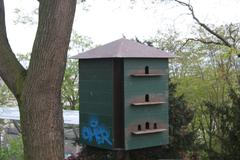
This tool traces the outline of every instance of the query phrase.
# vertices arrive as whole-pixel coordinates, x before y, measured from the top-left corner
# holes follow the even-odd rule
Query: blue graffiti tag
[[[82,132],[81,130],[82,137],[83,139],[88,141],[90,144],[95,139],[96,143],[100,145],[100,144],[104,144],[106,142],[110,145],[112,145],[111,139],[108,138],[110,138],[110,134],[109,133],[104,127],[100,125],[97,119],[91,119],[89,123],[90,126],[86,126],[82,127]]]

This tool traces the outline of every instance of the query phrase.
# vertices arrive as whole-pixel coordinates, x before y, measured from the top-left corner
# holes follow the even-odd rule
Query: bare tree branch
[[[223,46],[223,44],[219,42],[212,41],[208,41],[203,39],[193,38],[188,38],[177,51],[181,51],[182,50],[184,46],[188,44],[188,42],[193,41],[199,42],[205,44],[209,44],[207,45],[212,44]]]
[[[195,15],[194,11],[193,6],[184,2],[177,0],[173,0],[176,2],[182,5],[183,6],[184,6],[188,7],[189,11],[190,11],[193,18],[197,23],[211,34],[221,41],[224,45],[230,47],[230,48],[233,47],[235,47],[229,43],[226,39],[212,29],[205,24],[200,21]]]
[[[3,0],[0,0],[0,58],[0,75],[8,87],[13,93],[17,99],[18,99],[21,93],[26,73],[26,71],[22,65],[20,64],[12,50],[8,41],[7,37],[5,21],[5,13],[4,4]]]
[[[230,24],[227,29],[228,37],[226,38],[230,39],[230,42],[231,40],[233,46],[236,48],[237,48],[239,44],[238,44],[240,39],[239,37],[239,33],[240,29],[239,28],[239,24]]]
[[[202,39],[194,38],[196,39],[192,38],[189,38],[188,41],[195,41],[200,42],[204,44],[211,44],[220,45],[224,45],[222,43],[213,41],[209,41]]]

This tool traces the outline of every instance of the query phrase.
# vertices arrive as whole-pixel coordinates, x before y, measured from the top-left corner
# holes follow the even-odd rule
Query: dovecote
[[[169,140],[168,125],[168,114],[168,81],[169,77],[168,66],[168,62],[169,58],[173,58],[172,54],[126,39],[120,39],[95,48],[72,57],[79,60],[79,77],[80,111],[80,137],[81,143],[92,146],[114,150],[118,149],[129,150],[156,146],[168,144]]]

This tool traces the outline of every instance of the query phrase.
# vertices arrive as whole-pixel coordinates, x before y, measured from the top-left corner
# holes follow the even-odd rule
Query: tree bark
[[[76,0],[43,0],[39,1],[39,20],[37,32],[32,51],[30,63],[29,67],[27,71],[20,65],[13,53],[7,40],[4,13],[4,7],[3,0],[0,0],[0,71],[0,75],[16,97],[19,105],[21,125],[24,148],[24,160],[64,160],[64,146],[63,123],[61,100],[61,86],[65,68],[67,53],[72,27],[76,4]]]
[[[5,22],[5,18],[4,1],[2,0],[0,0],[0,75],[1,77],[7,85],[17,99],[21,98],[20,97],[23,84],[26,73],[26,71],[22,66],[17,60],[9,44],[7,37]]]

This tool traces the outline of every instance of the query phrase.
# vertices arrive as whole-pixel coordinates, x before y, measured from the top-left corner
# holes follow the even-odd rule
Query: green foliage
[[[65,109],[70,109],[75,110],[73,109],[78,109],[79,105],[78,94],[78,63],[76,60],[68,59],[66,68],[64,76],[64,79],[62,87],[62,101]]]
[[[75,31],[73,31],[71,37],[70,48],[69,46],[70,51],[74,51],[74,54],[77,54],[93,47],[93,43],[91,39],[90,38],[86,36],[80,35]]]
[[[176,154],[177,157],[181,152],[191,151],[193,148],[193,143],[195,136],[195,131],[189,131],[188,129],[189,125],[193,119],[194,115],[194,111],[193,108],[190,108],[187,103],[185,99],[184,95],[176,96],[176,84],[170,83],[169,90],[169,95],[170,115],[170,122],[169,120],[170,128],[170,149],[168,149],[172,152],[170,155]]]
[[[240,98],[239,89],[237,93],[236,90],[230,89],[229,96],[230,96],[232,100],[232,104],[230,105],[231,111],[230,113],[224,114],[221,116],[226,117],[228,124],[222,126],[222,127],[224,131],[226,127],[227,129],[226,136],[222,137],[223,138],[222,141],[224,157],[226,159],[240,159],[240,151],[239,153],[240,147]]]
[[[38,8],[36,8],[30,12],[28,12],[22,8],[21,9],[17,8],[15,8],[14,12],[16,17],[15,18],[14,23],[15,25],[20,23],[21,24],[28,24],[33,25],[37,24],[37,20]]]
[[[213,36],[205,30],[201,28],[195,31],[196,38],[191,38],[192,40],[185,40],[180,38],[178,33],[172,31],[167,34],[159,33],[148,42],[157,47],[166,51],[174,52],[177,57],[170,61],[170,74],[172,82],[177,84],[176,89],[176,96],[180,97],[184,94],[184,102],[191,110],[195,110],[195,115],[186,129],[187,133],[193,133],[193,144],[189,150],[189,152],[183,149],[185,153],[192,154],[202,159],[239,159],[239,139],[240,121],[239,116],[240,111],[239,103],[240,95],[239,56],[239,44],[239,24],[229,24],[231,25],[218,26],[220,27],[212,26],[210,27],[212,28],[227,40],[236,47],[229,47],[222,44]],[[174,138],[178,139],[182,136],[177,133],[174,133]],[[171,149],[174,151],[179,144],[174,143]],[[181,118],[175,123],[183,122]],[[174,111],[174,113],[182,112],[181,108],[179,111]],[[174,128],[178,131],[180,129],[175,126]],[[182,144],[186,143],[177,141],[178,143]]]
[[[73,109],[71,110],[78,109],[79,107],[78,86],[78,81],[79,77],[78,72],[79,72],[78,67],[78,61],[73,59],[68,59],[67,61],[66,68],[64,76],[64,79],[62,87],[62,102],[65,109]],[[76,54],[84,51],[91,48],[93,44],[93,42],[88,37],[82,36],[73,31],[70,45],[69,52],[74,52],[74,54]]]
[[[240,130],[235,119],[239,119],[239,114],[237,114],[236,106],[233,99],[230,95],[235,92],[239,93],[239,83],[238,72],[239,74],[238,60],[236,56],[236,50],[225,46],[221,46],[213,44],[205,44],[193,41],[186,44],[181,51],[177,53],[180,57],[176,62],[178,67],[179,72],[175,72],[173,77],[174,81],[178,83],[177,91],[178,95],[184,94],[188,103],[195,107],[196,113],[194,119],[191,124],[191,129],[197,131],[197,138],[194,140],[201,158],[212,159],[235,159],[229,155],[232,155],[238,157],[236,149],[240,146],[236,142],[238,138],[237,132],[235,131]],[[199,31],[202,38],[205,36],[204,40],[210,41],[212,39],[204,31]],[[217,28],[219,33],[225,33],[226,28],[224,29]],[[236,141],[230,139],[234,137]]]
[[[240,157],[239,148],[240,150],[240,115],[239,117],[240,111],[240,95],[233,90],[229,90],[229,95],[231,98],[231,103],[225,102],[220,103],[222,104],[217,104],[210,101],[203,102],[202,107],[202,120],[198,120],[199,126],[201,131],[202,141],[195,142],[201,147],[197,148],[202,150],[206,153],[205,157],[208,159],[239,159]]]
[[[1,146],[0,151],[0,159],[3,160],[23,160],[23,145],[21,137],[13,138],[8,137],[8,142],[7,146]]]
[[[0,79],[0,106],[15,106],[16,104],[16,103],[15,99],[13,95],[8,88],[2,81],[2,84]]]

